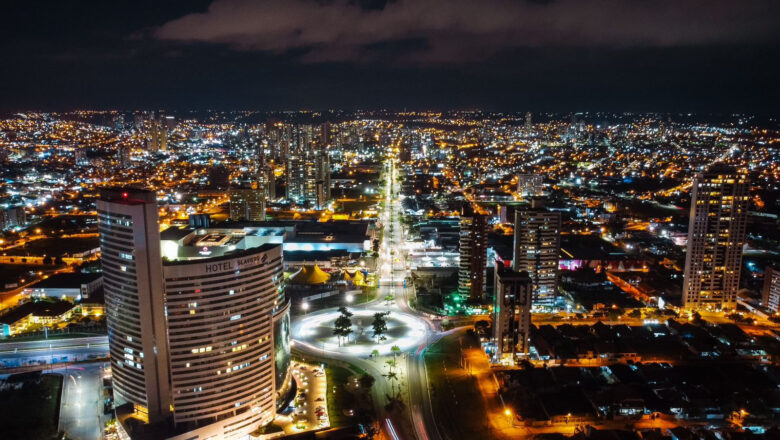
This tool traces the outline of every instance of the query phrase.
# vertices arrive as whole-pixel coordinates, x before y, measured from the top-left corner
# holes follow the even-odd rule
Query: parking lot
[[[286,433],[297,433],[302,431],[326,428],[330,426],[326,400],[327,381],[323,366],[318,364],[313,365],[298,362],[293,364],[293,376],[296,381],[298,389],[296,396],[292,404],[293,410],[288,416],[279,416],[276,423],[281,425]]]

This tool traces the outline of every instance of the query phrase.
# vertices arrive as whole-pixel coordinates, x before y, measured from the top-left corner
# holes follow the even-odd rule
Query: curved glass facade
[[[278,406],[285,395],[290,383],[291,376],[290,369],[291,358],[290,341],[290,325],[289,306],[274,320],[274,356],[275,378],[275,386]]]
[[[275,413],[274,352],[273,329],[282,273],[281,245],[265,245],[233,256],[168,263],[164,265],[171,375],[171,386],[175,424],[195,428],[208,424],[219,424],[211,432],[221,431],[221,438],[238,438],[273,420]]]

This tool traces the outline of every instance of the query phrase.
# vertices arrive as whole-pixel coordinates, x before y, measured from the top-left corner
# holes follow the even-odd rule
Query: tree
[[[387,339],[384,335],[387,331],[387,326],[386,317],[391,313],[389,312],[374,313],[374,320],[372,324],[375,339],[382,340]]]
[[[535,367],[534,366],[528,359],[522,359],[520,362],[520,367],[525,370],[531,370]]]
[[[387,294],[384,299],[387,305],[391,304],[394,300],[394,296],[391,294]]]
[[[367,391],[365,392],[369,391],[375,382],[375,378],[372,376],[368,374],[363,374],[359,379],[361,387]]]
[[[372,350],[371,355],[375,360],[379,355],[380,354],[378,350],[377,349],[373,349],[375,350]]]
[[[399,346],[395,345],[391,347],[391,353],[392,353],[394,357],[396,357],[401,354],[401,349]]]
[[[342,338],[348,338],[352,332],[352,328],[351,317],[354,315],[346,309],[348,308],[342,306],[339,308],[340,316],[335,320],[334,327],[334,334],[338,336],[339,344],[340,346],[342,342]]]
[[[395,390],[396,383],[399,379],[399,378],[395,370],[397,364],[394,358],[386,361],[387,366],[388,365],[389,369],[388,373],[383,375],[390,382],[393,394],[397,397]],[[400,388],[399,391],[400,394]]]

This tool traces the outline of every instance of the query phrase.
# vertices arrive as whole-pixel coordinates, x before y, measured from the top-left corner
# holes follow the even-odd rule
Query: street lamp
[[[352,303],[354,299],[353,295],[352,294],[348,294],[347,293],[346,298],[347,303]]]
[[[309,303],[307,302],[303,302],[301,306],[301,307],[304,312],[305,315],[309,308]]]

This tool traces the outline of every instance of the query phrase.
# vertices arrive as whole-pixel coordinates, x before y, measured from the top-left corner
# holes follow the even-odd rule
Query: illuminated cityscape
[[[375,439],[380,440],[731,440],[780,438],[780,239],[779,6],[769,0],[750,0],[736,9],[724,0],[664,2],[393,0],[277,1],[199,0],[152,6],[107,3],[4,6],[6,39],[0,39],[9,68],[0,73],[7,90],[0,106],[0,439],[163,440]]]

